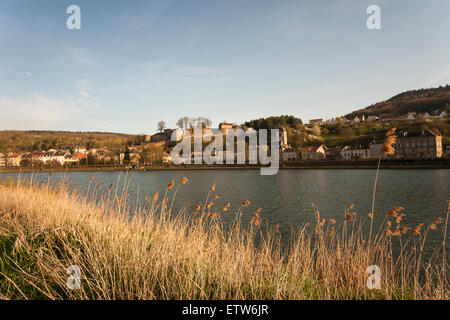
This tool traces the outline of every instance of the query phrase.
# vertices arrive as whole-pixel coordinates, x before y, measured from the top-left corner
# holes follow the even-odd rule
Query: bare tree
[[[192,123],[192,119],[188,118],[190,117],[185,116],[181,119],[183,119],[185,129],[188,129]]]
[[[211,127],[212,121],[209,119],[205,117],[198,117],[194,120],[196,121],[196,126],[199,128],[207,128]]]
[[[190,118],[190,117],[185,116],[177,120],[177,126],[181,129],[187,129],[191,127],[204,128],[206,128],[211,127],[212,121],[209,119],[205,117]]]
[[[166,128],[166,123],[163,121],[159,121],[157,125],[158,130],[161,132]]]
[[[184,123],[183,118],[181,118],[177,121],[176,125],[181,129],[185,128],[184,127]]]

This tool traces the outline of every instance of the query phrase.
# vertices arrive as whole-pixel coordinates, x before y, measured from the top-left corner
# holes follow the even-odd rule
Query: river
[[[177,181],[186,176],[190,181],[179,189],[174,207],[193,206],[203,203],[211,185],[216,182],[216,193],[220,198],[214,201],[217,208],[222,208],[226,203],[231,202],[230,210],[223,214],[231,216],[245,199],[253,203],[245,209],[243,216],[244,222],[249,220],[256,208],[262,208],[260,215],[263,219],[279,226],[280,233],[286,238],[292,230],[308,222],[314,222],[314,213],[313,204],[317,205],[323,218],[333,218],[339,222],[343,220],[345,209],[352,204],[356,204],[353,210],[366,219],[371,207],[373,187],[376,170],[370,169],[286,169],[273,176],[261,176],[259,170],[177,170],[155,171],[133,171],[128,192],[132,204],[136,199],[138,192],[142,195],[151,195],[158,190],[163,193],[171,178]],[[402,225],[415,226],[422,222],[428,222],[434,217],[443,216],[447,209],[447,202],[450,198],[449,190],[450,184],[450,169],[385,169],[380,171],[375,204],[375,226],[384,218],[388,209],[394,206],[403,206],[405,215]],[[50,177],[53,184],[59,183],[64,175],[72,186],[86,190],[93,172],[73,172],[61,173],[56,172]],[[112,183],[116,184],[119,176],[124,180],[125,173],[115,172],[95,172],[95,181],[105,189]],[[430,242],[439,245],[443,233],[437,231],[435,236],[430,233]],[[39,173],[36,180],[47,182],[50,173]],[[2,173],[1,178],[17,177],[17,173]]]

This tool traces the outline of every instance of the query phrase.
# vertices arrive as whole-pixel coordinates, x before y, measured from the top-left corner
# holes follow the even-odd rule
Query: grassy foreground
[[[157,194],[144,196],[132,208],[127,200],[126,187],[120,190],[114,185],[104,188],[96,184],[93,176],[87,196],[63,186],[56,190],[24,181],[0,186],[0,299],[449,299],[450,295],[445,247],[448,214],[418,226],[402,226],[401,207],[392,207],[381,225],[376,228],[370,238],[362,232],[362,221],[373,220],[373,215],[358,217],[350,206],[342,217],[325,221],[316,210],[317,225],[300,229],[293,238],[288,249],[282,247],[276,227],[266,229],[261,209],[253,209],[247,200],[234,213],[229,206],[215,208],[215,184],[211,187],[205,201],[194,209],[172,212],[171,208],[179,188],[189,187],[185,178],[178,182],[170,181],[163,197]],[[426,262],[422,255],[428,232],[442,232],[443,246]],[[81,290],[70,290],[67,285],[67,267],[77,264],[81,271]],[[380,266],[381,289],[367,289],[367,267],[372,265]],[[254,214],[250,224],[240,222],[243,210],[251,210]],[[236,216],[235,220],[226,224],[222,219],[224,215]],[[394,242],[401,245],[401,252],[396,255],[392,248]]]

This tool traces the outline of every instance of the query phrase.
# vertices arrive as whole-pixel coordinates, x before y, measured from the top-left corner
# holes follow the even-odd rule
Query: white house
[[[76,146],[72,149],[74,149],[74,154],[78,154],[81,153],[85,154],[87,150],[86,149],[85,147],[81,146]]]
[[[438,118],[441,119],[443,119],[448,117],[447,113],[444,111],[443,111],[439,114]]]
[[[349,160],[356,159],[365,158],[369,157],[369,149],[359,148],[343,148],[341,151],[341,158],[345,160]]]
[[[414,120],[418,119],[415,117],[417,116],[416,112],[408,112],[406,119],[407,120]]]
[[[52,151],[50,151],[43,153],[40,158],[39,160],[40,160],[45,164],[46,164],[48,160],[49,161],[51,162],[53,160],[53,156],[54,152]]]
[[[64,164],[73,164],[78,162],[77,158],[73,155],[72,156],[69,152],[69,154],[66,154],[64,158]]]
[[[301,159],[304,160],[318,160],[325,159],[326,156],[326,152],[323,144],[319,146],[311,146],[300,148],[301,155]]]
[[[66,154],[67,155],[71,153],[64,151],[57,151],[53,153],[52,157],[52,161],[56,161],[60,163],[62,165],[64,165],[65,161]]]
[[[433,117],[427,112],[425,112],[422,116],[423,119],[430,119]]]
[[[33,159],[36,160],[43,162],[44,164],[48,161],[51,161],[52,159],[53,152],[37,152],[33,153]]]
[[[7,166],[20,166],[20,162],[22,159],[21,155],[17,153],[9,153],[7,156],[6,160]]]

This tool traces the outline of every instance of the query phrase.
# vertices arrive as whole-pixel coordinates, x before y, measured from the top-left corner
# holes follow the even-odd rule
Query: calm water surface
[[[288,236],[292,227],[297,227],[314,220],[313,204],[317,205],[322,216],[326,218],[334,218],[338,221],[343,219],[345,208],[352,204],[356,205],[354,209],[359,215],[366,217],[370,211],[375,170],[371,169],[300,169],[295,170],[280,170],[276,176],[261,176],[259,170],[184,170],[162,171],[133,171],[129,190],[131,201],[136,200],[137,194],[152,194],[157,191],[163,192],[172,177],[177,181],[186,176],[190,181],[177,192],[176,208],[186,205],[194,207],[199,203],[203,203],[211,185],[216,182],[216,193],[221,197],[214,202],[219,209],[227,202],[231,202],[231,210],[224,215],[232,215],[244,199],[253,202],[244,212],[243,219],[248,221],[256,208],[262,207],[261,216],[274,224],[278,224],[281,235]],[[447,208],[447,202],[450,198],[449,190],[450,184],[450,169],[406,170],[385,169],[380,171],[376,196],[375,215],[375,222],[382,220],[388,209],[394,206],[404,206],[406,215],[403,225],[414,226],[421,222],[428,221],[433,217],[443,216]],[[88,187],[92,172],[70,172],[66,174],[70,184],[84,190]],[[119,174],[122,182],[126,173],[112,172],[95,172],[96,181],[106,188],[112,183],[116,184]],[[61,180],[65,173],[54,173],[50,180],[55,184]],[[37,180],[46,182],[49,177],[49,173],[39,173]],[[431,235],[430,240],[439,246],[440,239]],[[17,174],[4,174],[1,178],[17,177]]]

